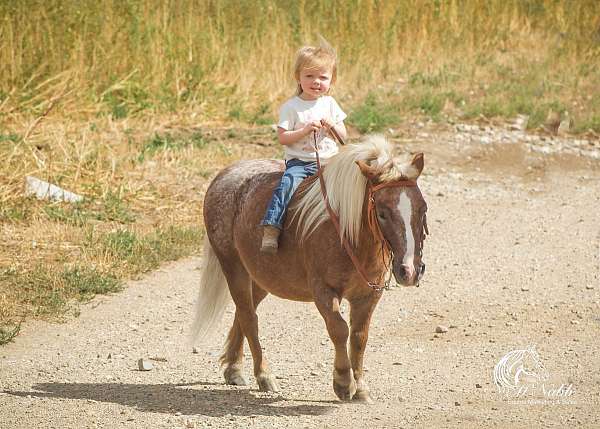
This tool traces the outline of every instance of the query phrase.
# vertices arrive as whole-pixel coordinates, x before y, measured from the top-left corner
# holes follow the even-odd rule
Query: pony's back
[[[259,188],[265,188],[268,192],[272,192],[273,188],[270,184],[275,182],[279,179],[284,168],[283,162],[274,160],[250,160],[239,162],[228,167],[219,173],[211,183],[205,195],[203,212],[205,225],[207,230],[207,236],[217,251],[226,251],[226,247],[233,245],[232,238],[233,226],[240,213],[240,206]]]

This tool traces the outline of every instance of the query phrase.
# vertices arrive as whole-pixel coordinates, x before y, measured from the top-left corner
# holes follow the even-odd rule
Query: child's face
[[[324,68],[303,68],[300,73],[299,80],[302,90],[301,98],[312,100],[316,99],[323,95],[327,94],[331,85],[332,74],[331,70]]]

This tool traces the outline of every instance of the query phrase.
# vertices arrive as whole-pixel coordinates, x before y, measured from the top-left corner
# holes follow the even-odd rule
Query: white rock
[[[75,202],[82,201],[83,197],[74,193],[65,190],[57,186],[32,176],[26,176],[26,185],[25,194],[28,196],[34,196],[39,199],[44,199],[58,201]]]
[[[151,362],[147,360],[143,359],[139,359],[138,362],[138,369],[141,371],[149,371],[153,369],[153,366]]]
[[[439,325],[435,328],[435,332],[438,333],[444,333],[448,332],[448,327],[443,325]]]
[[[529,116],[527,115],[517,115],[517,117],[514,122],[510,127],[512,129],[524,131],[527,127]]]

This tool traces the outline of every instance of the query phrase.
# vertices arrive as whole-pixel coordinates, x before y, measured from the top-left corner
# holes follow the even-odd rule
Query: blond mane
[[[361,229],[363,205],[366,191],[367,180],[355,162],[361,160],[374,167],[382,167],[388,165],[380,177],[381,181],[389,181],[404,177],[409,177],[412,172],[407,170],[408,165],[388,161],[393,160],[391,146],[382,135],[368,136],[364,141],[358,144],[350,144],[343,147],[338,154],[331,158],[324,169],[323,175],[330,205],[339,218],[342,240],[345,236],[352,245],[357,245]],[[320,183],[316,180],[304,190],[297,202],[290,208],[293,219],[298,219],[298,227],[302,240],[306,239],[317,227],[329,217],[321,194]]]

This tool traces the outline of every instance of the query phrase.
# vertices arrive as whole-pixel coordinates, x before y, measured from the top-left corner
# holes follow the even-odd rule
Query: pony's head
[[[422,260],[423,241],[427,230],[426,217],[427,205],[417,185],[417,180],[423,170],[424,164],[423,153],[418,153],[407,159],[394,158],[386,160],[382,165],[378,160],[370,162],[360,160],[356,161],[361,172],[366,178],[371,191],[371,199],[374,206],[374,216],[384,238],[393,252],[392,271],[397,282],[405,286],[417,286],[425,271],[425,265]]]
[[[372,190],[375,218],[383,237],[388,243],[394,255],[392,265],[393,273],[398,283],[408,286],[417,285],[424,273],[425,266],[422,260],[422,247],[426,226],[426,204],[416,182],[423,169],[424,163],[422,154],[417,154],[408,159],[393,158],[391,147],[383,136],[369,136],[360,144],[347,145],[329,161],[323,173],[330,205],[339,217],[341,235],[356,247],[360,246],[360,233],[365,224],[363,216],[366,191]],[[305,191],[292,211],[300,219],[298,224],[303,238],[308,237],[314,229],[329,218],[325,208],[318,181],[314,181]]]

